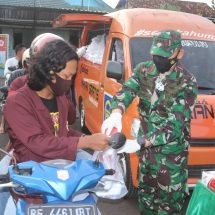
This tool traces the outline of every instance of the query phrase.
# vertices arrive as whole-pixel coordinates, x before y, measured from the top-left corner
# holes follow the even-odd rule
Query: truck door
[[[103,103],[103,120],[107,118],[110,114],[110,104],[112,99],[115,94],[121,87],[125,79],[125,58],[124,53],[125,53],[124,49],[123,38],[120,38],[120,36],[116,34],[115,35],[113,34],[110,39],[109,49],[107,49],[106,57],[107,55],[107,57],[103,75],[104,75],[102,79],[103,83],[104,90]],[[110,62],[115,62],[119,63],[120,67],[121,78],[119,79],[111,78],[107,77],[107,71],[108,63]]]
[[[97,52],[101,51],[99,47],[93,50],[90,46],[93,38],[99,37],[104,39],[104,43],[106,39],[106,35],[108,35],[108,30],[112,20],[112,18],[108,16],[99,15],[95,14],[63,14],[58,17],[53,23],[54,27],[83,28],[81,39],[81,46],[89,45],[87,51],[87,57],[86,55],[80,59],[79,64],[75,85],[76,95],[76,100],[78,102],[80,113],[84,113],[84,117],[80,117],[85,119],[83,124],[93,133],[100,131],[101,124],[103,120],[103,113],[102,115],[103,107],[103,88],[101,84],[101,79],[103,71],[103,65],[104,61],[98,62],[95,57]],[[83,112],[80,108],[82,106]],[[102,36],[105,35],[105,37]],[[92,53],[89,52],[92,51]]]

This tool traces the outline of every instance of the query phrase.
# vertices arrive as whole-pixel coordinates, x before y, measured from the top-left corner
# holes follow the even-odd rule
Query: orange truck
[[[149,51],[152,41],[152,37],[158,30],[174,29],[180,32],[183,39],[182,44],[185,51],[185,56],[183,60],[183,64],[188,70],[194,74],[197,79],[199,88],[199,93],[192,116],[191,125],[191,135],[189,157],[189,176],[188,183],[190,188],[194,187],[196,182],[201,176],[201,172],[205,169],[210,170],[215,169],[215,121],[214,117],[215,99],[215,68],[214,64],[215,36],[215,25],[207,19],[200,16],[181,12],[150,9],[137,8],[117,11],[106,15],[86,14],[65,14],[60,16],[53,22],[55,27],[82,28],[82,34],[80,42],[80,46],[88,46],[86,54],[81,57],[79,64],[75,85],[76,102],[80,113],[80,122],[82,129],[87,129],[92,133],[99,132],[103,121],[110,115],[110,107],[111,99],[121,87],[122,83],[128,79],[132,74],[135,67],[139,62],[150,60],[151,58]],[[138,183],[138,156],[133,152],[132,154],[123,154],[120,159],[123,170],[128,191],[128,198],[136,195]],[[123,115],[123,131],[128,139],[134,138],[135,123],[138,118],[137,106],[138,98],[136,98]],[[94,38],[100,37],[99,42],[94,43],[94,47],[89,54],[88,52]]]

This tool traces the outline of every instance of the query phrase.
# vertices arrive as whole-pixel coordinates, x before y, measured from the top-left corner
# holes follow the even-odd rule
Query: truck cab
[[[209,20],[200,16],[181,12],[139,8],[116,11],[107,15],[85,14],[68,14],[62,15],[54,21],[54,27],[82,27],[82,33],[80,46],[87,46],[87,53],[80,58],[75,85],[76,102],[79,109],[81,126],[83,130],[87,128],[91,133],[99,132],[103,121],[110,115],[110,104],[113,97],[127,79],[131,76],[136,65],[143,61],[147,61],[152,59],[149,52],[152,42],[152,38],[158,31],[162,30],[173,29],[181,32],[182,38],[182,45],[185,50],[185,54],[182,63],[189,72],[193,73],[197,80],[199,88],[199,94],[192,114],[191,127],[191,136],[188,163],[189,176],[188,183],[190,187],[194,187],[196,182],[201,176],[201,171],[204,169],[210,170],[215,169],[215,121],[214,117],[215,99],[215,70],[213,60],[215,45],[215,25]],[[132,154],[125,154],[121,156],[121,162],[125,175],[125,180],[129,191],[128,196],[131,197],[136,194],[136,189],[138,185],[138,156],[133,152]],[[135,123],[139,116],[137,111],[138,97],[136,97],[123,116],[123,131],[128,139],[134,139]],[[97,41],[92,48],[93,42]]]

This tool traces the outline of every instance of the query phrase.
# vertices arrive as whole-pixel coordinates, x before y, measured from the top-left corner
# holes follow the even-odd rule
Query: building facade
[[[72,13],[90,13],[105,14],[113,10],[112,8],[106,4],[101,0],[36,0],[0,0],[0,34],[9,34],[9,48],[8,57],[14,56],[14,47],[18,44],[22,43],[28,47],[30,46],[32,40],[38,35],[42,33],[49,32],[54,33],[62,37],[73,45],[78,46],[81,32],[81,29],[54,29],[52,26],[52,21],[61,14]],[[0,71],[0,75],[2,76],[2,71]]]

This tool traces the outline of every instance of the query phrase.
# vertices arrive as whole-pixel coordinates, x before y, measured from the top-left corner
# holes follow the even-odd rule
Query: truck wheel
[[[133,186],[132,179],[132,173],[130,163],[129,154],[124,153],[119,155],[119,162],[121,166],[123,171],[124,179],[126,186],[128,190],[128,192],[126,196],[123,198],[135,198],[137,197],[137,193],[138,189],[137,188]]]
[[[80,127],[83,132],[88,133],[88,130],[85,124],[85,112],[83,102],[84,101],[80,100],[79,107],[79,113],[80,123]]]

